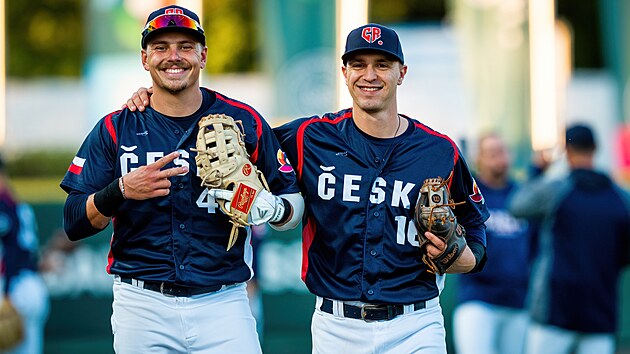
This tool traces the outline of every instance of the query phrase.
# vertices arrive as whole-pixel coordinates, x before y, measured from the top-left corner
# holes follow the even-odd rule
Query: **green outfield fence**
[[[111,278],[105,274],[106,257],[111,232],[109,228],[99,234],[79,242],[79,248],[69,257],[64,270],[45,274],[51,290],[51,310],[45,332],[45,354],[113,354],[110,323],[111,309]],[[300,237],[297,231],[282,233],[271,232],[266,242],[265,252],[261,252],[261,283],[263,307],[263,330],[262,339],[263,351],[267,354],[298,354],[311,352],[310,321],[314,304],[314,296],[308,293],[299,279]],[[38,220],[42,247],[46,245],[51,236],[62,228],[62,203],[40,203],[33,205]],[[622,309],[619,353],[628,351],[630,347],[630,302],[624,299],[630,299],[630,277],[626,271],[622,280]],[[447,279],[442,298],[449,350],[452,354],[451,320],[457,277]]]

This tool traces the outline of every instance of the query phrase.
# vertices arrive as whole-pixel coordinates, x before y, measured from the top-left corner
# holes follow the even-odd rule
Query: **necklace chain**
[[[401,119],[400,115],[397,115],[398,121],[398,125],[396,130],[393,136],[393,138],[396,137],[401,125]]]

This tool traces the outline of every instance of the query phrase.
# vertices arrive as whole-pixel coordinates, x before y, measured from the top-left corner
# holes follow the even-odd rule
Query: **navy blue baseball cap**
[[[596,146],[594,135],[592,130],[587,126],[583,124],[577,124],[570,127],[566,129],[566,145],[582,150],[593,150]]]
[[[141,42],[142,48],[146,48],[148,42],[154,35],[170,31],[180,31],[192,34],[199,42],[205,45],[205,38],[204,31],[200,23],[199,17],[193,12],[183,7],[175,5],[170,5],[154,11],[148,16],[145,26],[142,32],[142,38]]]
[[[404,64],[404,58],[401,44],[397,33],[393,30],[387,27],[377,24],[371,23],[352,30],[349,34],[346,42],[345,51],[341,58],[344,64],[347,62],[349,56],[355,52],[367,50],[378,51],[391,55]]]

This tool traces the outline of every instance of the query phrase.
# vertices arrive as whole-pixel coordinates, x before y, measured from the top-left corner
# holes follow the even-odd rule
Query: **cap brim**
[[[357,48],[349,51],[345,53],[341,56],[341,58],[344,63],[348,60],[350,56],[357,54],[361,52],[373,52],[387,55],[398,61],[399,61],[404,64],[404,62],[402,58],[401,58],[396,54],[389,51],[378,48],[370,47],[365,47],[363,48]]]

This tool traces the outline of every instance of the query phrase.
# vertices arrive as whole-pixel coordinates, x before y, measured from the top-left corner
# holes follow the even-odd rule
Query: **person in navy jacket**
[[[592,130],[588,125],[577,124],[566,128],[566,160],[570,170],[568,175],[550,179],[542,176],[523,186],[511,199],[510,210],[516,216],[529,218],[540,222],[540,241],[530,283],[528,306],[533,322],[527,338],[526,353],[531,354],[545,353],[552,354],[584,353],[613,354],[615,350],[615,334],[617,330],[619,306],[618,292],[619,277],[622,269],[629,264],[630,244],[630,201],[627,194],[604,173],[595,170],[593,161],[596,150],[596,141]]]
[[[453,314],[454,342],[458,354],[500,354],[504,353],[519,354],[523,351],[528,322],[528,317],[525,304],[530,268],[533,228],[527,220],[514,217],[507,209],[508,198],[518,188],[518,184],[511,176],[511,154],[503,138],[496,133],[486,133],[479,138],[476,162],[477,167],[475,177],[490,212],[490,217],[486,222],[486,232],[488,253],[492,255],[481,272],[457,278],[457,305]]]
[[[39,240],[37,223],[33,209],[28,203],[19,201],[11,186],[4,161],[0,158],[0,276],[4,276],[4,285],[0,292],[9,299],[22,318],[24,329],[24,338],[18,345],[3,353],[10,354],[38,354],[43,353],[44,341],[44,331],[50,308],[48,289],[38,269],[39,255]]]

